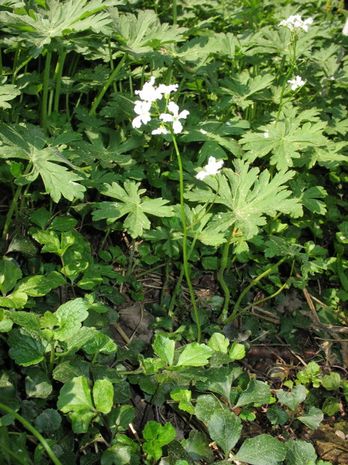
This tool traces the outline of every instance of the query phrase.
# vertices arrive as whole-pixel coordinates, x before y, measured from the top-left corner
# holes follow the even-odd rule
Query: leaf
[[[42,411],[39,416],[35,418],[35,425],[39,432],[46,433],[53,433],[59,429],[62,422],[62,418],[60,414],[55,410],[51,408]]]
[[[13,258],[3,257],[0,261],[0,290],[4,296],[15,287],[16,282],[22,277],[22,272],[19,266]]]
[[[241,368],[237,366],[224,366],[216,368],[209,368],[206,372],[208,378],[204,381],[196,383],[198,388],[203,391],[207,390],[224,396],[227,401],[230,401],[231,388],[233,383],[243,372]]]
[[[290,410],[295,411],[300,404],[306,399],[308,390],[302,385],[297,385],[291,391],[287,392],[283,390],[278,390],[276,393],[278,399],[281,404],[287,406]]]
[[[110,412],[113,406],[114,392],[113,384],[107,379],[99,379],[94,382],[93,388],[93,398],[96,409],[100,412],[106,414]]]
[[[64,341],[73,335],[78,332],[81,327],[81,322],[85,320],[88,316],[88,311],[89,305],[83,298],[78,298],[73,300],[69,301],[62,305],[56,310],[55,315],[57,317],[59,324],[59,328],[54,331],[54,338],[60,341]]]
[[[196,367],[203,366],[207,364],[209,359],[213,354],[213,350],[205,344],[191,343],[186,345],[180,355],[176,366],[189,366]]]
[[[271,396],[271,391],[269,386],[267,383],[257,380],[250,380],[250,381],[246,389],[240,396],[236,405],[236,407],[240,407],[251,404],[265,404],[269,403]]]
[[[221,409],[217,411],[208,419],[207,426],[210,437],[220,446],[226,455],[229,453],[238,441],[241,435],[242,427],[241,419],[236,415],[225,408]]]
[[[260,226],[266,224],[266,216],[275,216],[278,212],[290,214],[295,216],[302,213],[297,200],[290,198],[291,191],[286,188],[286,183],[296,174],[290,171],[278,173],[271,179],[269,171],[265,170],[260,173],[258,168],[250,168],[249,164],[237,159],[234,163],[235,171],[224,169],[222,173],[215,176],[208,176],[204,181],[210,190],[196,189],[186,194],[187,200],[203,203],[213,203],[223,205],[227,210],[215,214],[205,230],[205,234],[229,230],[232,225],[240,232],[245,240],[250,240],[258,233]]]
[[[27,374],[25,381],[25,388],[27,396],[29,397],[45,399],[51,394],[52,390],[52,385],[49,380],[46,373],[38,367],[33,367],[30,369],[28,369]]]
[[[227,354],[227,350],[229,345],[229,341],[223,334],[219,333],[213,333],[208,342],[208,346],[212,349],[217,352],[220,352],[224,354]]]
[[[60,390],[60,391],[57,403],[57,408],[64,413],[75,412],[80,412],[93,411],[94,409],[90,390],[88,380],[85,376],[79,376],[73,378],[65,384]]]
[[[236,459],[251,465],[279,465],[285,459],[287,452],[286,446],[276,439],[271,436],[266,434],[262,434],[252,438],[245,440],[235,457]]]
[[[175,341],[161,335],[157,334],[153,343],[152,346],[156,355],[161,358],[164,362],[170,366],[173,365],[175,348]]]
[[[120,218],[126,215],[124,222],[124,228],[134,238],[142,236],[144,230],[150,229],[151,224],[146,214],[162,217],[169,217],[174,215],[173,208],[165,205],[169,202],[161,198],[151,199],[147,197],[141,198],[141,195],[145,193],[146,189],[139,189],[140,184],[133,181],[125,181],[123,189],[119,184],[113,182],[111,185],[105,184],[102,190],[103,194],[119,201],[117,202],[100,202],[95,204],[95,210],[92,215],[94,222],[105,218],[107,223],[111,224]]]
[[[82,198],[86,188],[77,182],[83,178],[64,166],[70,164],[59,151],[58,148],[49,146],[49,142],[44,133],[40,128],[28,125],[26,126],[13,125],[9,126],[2,124],[0,126],[0,139],[3,143],[2,149],[0,153],[0,158],[8,159],[17,158],[27,160],[30,164],[31,170],[29,174],[23,176],[21,181],[25,183],[31,183],[40,175],[47,191],[50,195],[53,201],[57,203],[62,196],[71,201],[77,198]]]
[[[197,397],[195,409],[195,414],[200,421],[208,422],[211,417],[217,410],[221,410],[221,406],[217,398],[210,395],[202,395]]]
[[[209,441],[205,434],[201,433],[203,432],[192,430],[194,431],[190,431],[188,438],[181,441],[182,445],[186,451],[191,456],[193,460],[199,460],[206,459],[209,463],[212,461],[213,457],[212,451],[208,444],[209,444]]]
[[[101,457],[101,465],[139,465],[140,461],[139,447],[137,443],[129,438],[125,435],[121,434],[117,434],[113,441],[113,445],[104,451]]]
[[[323,421],[324,416],[323,411],[313,406],[311,406],[306,414],[301,416],[297,418],[299,420],[309,428],[313,430],[317,429],[322,421]]]
[[[22,280],[17,287],[16,291],[17,290],[26,294],[33,297],[37,297],[44,296],[50,292],[51,290],[64,285],[66,282],[65,278],[59,273],[55,271],[53,271],[47,275],[37,275],[28,277]]]
[[[229,357],[231,361],[240,360],[241,360],[245,357],[246,353],[246,350],[244,345],[240,343],[236,342],[234,342],[231,347],[229,351]]]
[[[316,463],[317,455],[314,448],[312,444],[304,441],[296,440],[289,440],[286,444],[287,450],[288,448],[286,459],[287,459],[286,464],[289,465],[315,465]]]
[[[17,97],[21,93],[17,87],[17,86],[10,84],[1,84],[0,82],[0,108],[6,109],[11,108],[11,104],[7,103],[11,100],[12,100]]]
[[[341,384],[341,377],[339,373],[335,372],[330,372],[332,373],[327,374],[322,377],[321,382],[322,385],[326,390],[331,391],[337,390],[340,388]]]
[[[145,426],[143,432],[143,437],[145,441],[143,445],[143,448],[146,453],[148,457],[153,459],[156,461],[160,459],[162,455],[162,447],[168,444],[174,440],[176,436],[176,431],[174,427],[169,423],[162,425],[155,421],[148,421]]]
[[[193,414],[195,410],[191,402],[191,391],[187,389],[181,389],[177,388],[179,389],[175,389],[170,392],[170,397],[175,401],[179,403],[178,407],[181,410],[188,412],[189,414]]]
[[[25,330],[21,329],[21,330],[12,330],[9,336],[8,341],[10,347],[9,354],[12,359],[19,365],[26,366],[34,365],[40,363],[44,358],[45,348],[40,340],[29,335]]]

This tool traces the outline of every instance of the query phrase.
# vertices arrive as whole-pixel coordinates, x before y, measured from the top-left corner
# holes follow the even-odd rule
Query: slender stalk
[[[28,430],[29,432],[35,436],[47,453],[52,462],[56,465],[62,465],[61,461],[57,457],[51,448],[46,440],[39,432],[36,428],[32,426],[30,422],[23,417],[12,409],[6,405],[0,402],[0,409],[7,414],[11,415],[18,421],[22,424],[24,428]]]
[[[227,241],[224,246],[219,270],[217,275],[218,281],[224,293],[224,302],[222,311],[220,317],[220,321],[224,322],[227,317],[229,303],[230,301],[230,291],[224,277],[224,274],[228,264],[229,252],[231,244],[233,238],[236,233],[236,229],[231,229],[230,235]]]
[[[47,49],[46,57],[43,78],[43,88],[41,106],[41,122],[40,120],[41,127],[46,128],[47,126],[47,113],[48,101],[49,83],[49,79],[51,62],[52,54],[51,50]]]
[[[20,197],[22,190],[22,186],[17,186],[17,188],[12,200],[10,207],[7,213],[5,222],[2,234],[2,239],[7,240],[7,237],[8,233],[11,223],[14,212],[17,207],[18,201]]]
[[[57,63],[55,77],[55,91],[54,98],[53,111],[58,113],[59,109],[59,102],[61,89],[62,79],[62,75],[67,52],[64,48],[63,50],[60,50]]]
[[[173,0],[172,5],[172,11],[173,21],[173,25],[176,25],[177,23],[177,0]]]
[[[108,79],[103,86],[96,97],[95,98],[92,104],[89,114],[91,115],[95,115],[98,107],[103,97],[110,86],[114,81],[122,69],[128,55],[124,54],[118,64],[111,73]]]
[[[196,303],[194,291],[191,280],[190,273],[190,269],[188,260],[187,237],[187,227],[185,211],[184,198],[184,183],[183,168],[181,156],[177,143],[176,138],[173,132],[171,132],[173,142],[175,151],[177,158],[179,169],[179,176],[180,198],[180,207],[181,217],[183,232],[183,265],[184,273],[189,290],[191,303],[196,324],[197,332],[197,341],[199,342],[201,338],[201,329],[200,318]]]
[[[262,273],[250,282],[250,283],[241,293],[234,306],[233,310],[231,314],[223,323],[228,324],[235,320],[238,316],[240,312],[240,305],[244,298],[251,288],[255,285],[262,279],[272,273],[273,270],[286,260],[286,257],[284,257]]]

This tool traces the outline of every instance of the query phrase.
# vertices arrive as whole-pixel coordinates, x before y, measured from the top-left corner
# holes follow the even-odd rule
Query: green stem
[[[17,207],[18,201],[22,191],[22,186],[17,186],[17,188],[14,196],[13,197],[10,207],[7,213],[5,222],[2,235],[2,239],[7,240],[7,237],[8,233],[11,223],[14,212]]]
[[[233,237],[237,231],[234,229],[232,229],[227,241],[224,246],[219,270],[217,276],[218,281],[223,291],[224,295],[224,302],[222,311],[220,317],[220,321],[224,322],[227,317],[229,302],[230,304],[230,291],[224,277],[224,274],[228,264],[229,252]]]
[[[108,79],[103,86],[99,93],[95,98],[92,104],[89,114],[93,116],[94,115],[96,114],[96,111],[103,97],[110,86],[114,81],[120,72],[126,60],[127,56],[125,53],[118,64],[111,73]]]
[[[173,0],[172,5],[172,11],[173,21],[173,25],[176,25],[177,23],[177,1],[175,0]]]
[[[282,263],[286,260],[286,257],[283,257],[283,258],[266,270],[250,282],[250,283],[241,293],[234,306],[233,310],[231,314],[223,323],[228,324],[235,320],[238,316],[240,311],[240,305],[244,298],[251,288],[255,285],[262,279],[272,273],[274,269],[275,269]]]
[[[54,101],[53,108],[54,112],[58,112],[59,110],[59,102],[61,89],[62,79],[62,75],[67,52],[66,50],[60,50],[58,58],[55,76],[55,88]]]
[[[49,82],[49,78],[51,62],[52,54],[51,50],[47,50],[44,70],[43,79],[43,87],[41,107],[41,122],[40,120],[41,127],[46,128],[47,126],[47,110],[48,104]]]
[[[31,424],[27,420],[12,409],[6,405],[0,402],[0,409],[8,414],[12,415],[15,419],[21,423],[25,429],[35,436],[47,453],[49,457],[55,465],[62,465],[62,464],[53,451],[49,445],[46,440]]]
[[[189,290],[190,298],[193,310],[194,318],[196,323],[197,333],[197,341],[200,342],[201,336],[201,329],[200,318],[196,303],[194,291],[191,280],[190,273],[190,269],[188,260],[187,237],[187,228],[185,211],[184,198],[184,178],[182,160],[180,152],[177,143],[176,138],[173,132],[171,132],[173,142],[175,151],[177,158],[179,169],[179,176],[180,198],[180,207],[181,217],[183,232],[183,263],[184,273]]]

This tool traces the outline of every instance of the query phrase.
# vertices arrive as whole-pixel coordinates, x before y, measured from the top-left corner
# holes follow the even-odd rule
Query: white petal
[[[133,128],[140,128],[142,124],[142,120],[141,116],[137,116],[137,117],[133,119],[132,124]]]
[[[167,113],[162,113],[161,115],[160,113],[159,119],[165,122],[173,122],[174,120],[174,116]]]
[[[153,130],[152,133],[154,135],[168,134],[168,130],[165,127],[161,126],[158,128]]]
[[[189,114],[189,111],[187,110],[183,110],[183,112],[182,110],[178,116],[178,118],[182,119],[186,119]]]
[[[174,116],[178,116],[179,111],[179,107],[178,106],[175,102],[171,101],[168,104],[168,110],[172,113],[173,113]]]
[[[183,128],[182,124],[181,123],[178,119],[174,119],[173,124],[173,130],[175,134],[178,134],[182,132]]]
[[[197,173],[195,177],[199,180],[202,180],[209,175],[204,169],[202,170],[201,171]]]

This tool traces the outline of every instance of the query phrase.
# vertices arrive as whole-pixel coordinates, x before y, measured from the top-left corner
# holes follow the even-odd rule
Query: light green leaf
[[[119,201],[116,202],[100,202],[95,204],[95,210],[92,215],[95,221],[106,219],[107,223],[110,224],[116,221],[123,216],[127,215],[124,221],[124,227],[134,239],[135,238],[143,235],[144,230],[150,229],[151,224],[146,214],[162,217],[168,217],[173,216],[173,208],[165,205],[169,202],[161,198],[154,199],[150,199],[146,197],[141,197],[147,190],[139,188],[140,184],[133,181],[125,181],[123,189],[119,184],[114,182],[110,185],[105,183],[102,193]]]
[[[208,342],[208,346],[212,349],[217,352],[220,352],[224,354],[227,354],[227,350],[229,345],[229,341],[223,334],[219,333],[213,333]]]
[[[276,393],[278,399],[281,404],[287,406],[290,410],[295,411],[300,404],[306,399],[308,390],[302,385],[297,385],[289,392],[282,390],[278,390]]]
[[[285,459],[287,452],[286,446],[276,439],[271,436],[266,434],[264,434],[245,440],[235,457],[236,459],[251,465],[279,465]]]
[[[231,347],[229,351],[229,358],[233,361],[237,360],[241,360],[245,357],[246,353],[246,350],[244,345],[240,343],[236,342],[234,342]]]
[[[143,432],[144,443],[143,448],[146,453],[148,458],[152,458],[156,461],[160,459],[162,455],[162,447],[168,444],[174,440],[176,436],[176,431],[174,427],[169,423],[162,425],[155,421],[148,421],[145,426]]]
[[[88,316],[88,311],[89,305],[83,298],[78,298],[71,301],[69,301],[59,307],[55,313],[59,323],[59,328],[54,331],[54,338],[60,341],[65,341],[74,334],[78,332],[81,327],[81,322],[85,320]]]
[[[257,380],[250,380],[250,381],[246,389],[240,396],[236,405],[237,407],[241,407],[246,405],[255,404],[262,404],[269,403],[271,396],[271,391],[269,386],[267,383]]]
[[[289,465],[315,465],[317,457],[315,450],[312,444],[308,442],[297,440],[289,440],[286,444],[288,450],[286,458],[287,459],[286,464]]]
[[[7,103],[11,100],[12,100],[17,97],[20,93],[19,89],[15,85],[9,84],[4,84],[0,83],[0,108],[6,109],[11,108],[11,104]]]
[[[322,377],[321,382],[322,385],[326,390],[331,391],[337,390],[340,388],[341,384],[341,377],[339,373],[335,372],[330,372],[332,373],[327,374]]]
[[[182,389],[178,388],[179,389],[175,389],[170,392],[170,397],[175,401],[179,403],[178,407],[182,410],[187,412],[191,414],[193,414],[195,410],[191,402],[191,391],[186,389]]]
[[[107,379],[99,379],[94,382],[93,388],[93,398],[96,409],[100,412],[106,414],[110,412],[113,406],[114,392],[113,384]]]
[[[170,366],[173,365],[175,348],[175,341],[161,335],[157,334],[153,343],[152,346],[156,355],[161,358],[164,362]]]
[[[79,376],[73,378],[69,381],[61,388],[58,399],[57,404],[57,408],[64,413],[73,412],[79,412],[94,411],[94,407],[92,401],[91,392],[89,387],[88,380],[85,376]]]
[[[209,359],[213,354],[213,350],[205,344],[193,343],[189,343],[191,344],[186,345],[180,355],[176,366],[190,366],[194,367],[203,366],[207,364]]]
[[[20,267],[13,258],[3,257],[0,261],[0,290],[4,296],[5,295],[14,288],[17,281],[22,277],[22,273]]]
[[[16,290],[25,293],[30,296],[35,297],[39,297],[48,294],[51,290],[64,285],[66,282],[65,278],[59,273],[55,271],[53,271],[47,275],[37,275],[28,277],[22,280],[18,285]]]
[[[311,406],[306,414],[299,417],[298,416],[298,420],[299,420],[309,428],[314,430],[318,428],[321,422],[323,421],[324,417],[323,411],[315,407]]]
[[[52,385],[48,378],[46,373],[38,367],[33,367],[27,370],[27,375],[25,381],[25,388],[27,396],[29,397],[45,399],[51,394],[52,390]]]

